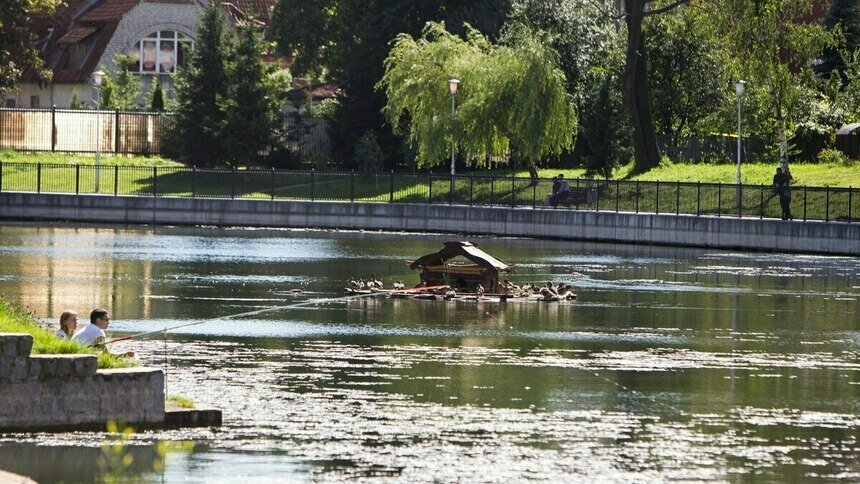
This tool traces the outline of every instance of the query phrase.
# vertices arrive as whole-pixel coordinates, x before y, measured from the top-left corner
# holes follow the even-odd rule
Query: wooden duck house
[[[409,264],[411,269],[421,270],[420,278],[423,285],[428,286],[448,285],[458,291],[465,292],[474,292],[479,284],[489,293],[500,293],[500,274],[515,272],[515,268],[481,250],[478,245],[467,241],[444,242],[444,247],[437,252],[422,257]],[[466,260],[461,262],[454,259],[459,257]]]

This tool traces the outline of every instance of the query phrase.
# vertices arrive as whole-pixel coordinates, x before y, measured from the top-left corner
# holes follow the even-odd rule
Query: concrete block
[[[6,382],[10,381],[12,374],[14,366],[14,360],[8,359],[2,359],[0,362],[0,382]]]
[[[50,379],[54,378],[58,376],[58,363],[57,359],[45,354],[41,359],[42,373],[42,379]]]
[[[57,377],[65,379],[72,375],[73,362],[66,358],[57,358]]]
[[[98,362],[98,358],[93,355],[79,355],[74,361],[73,372],[74,376],[80,378],[85,378],[94,376],[97,370]]]
[[[29,359],[19,359],[15,360],[15,365],[12,371],[12,374],[10,380],[13,382],[19,382],[27,380],[28,375],[29,371]]]
[[[29,356],[32,349],[33,342],[33,338],[30,334],[12,333],[0,333],[0,359],[24,357]]]
[[[29,382],[35,382],[40,380],[42,372],[42,364],[41,360],[35,358],[31,358],[30,362],[28,375],[26,379]]]

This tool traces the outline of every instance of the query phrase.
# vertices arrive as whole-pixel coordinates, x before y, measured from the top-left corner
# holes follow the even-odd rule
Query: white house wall
[[[95,89],[90,85],[86,83],[71,84],[63,83],[53,83],[40,85],[34,82],[21,82],[17,91],[10,91],[5,93],[3,97],[5,106],[5,99],[15,99],[15,106],[26,108],[35,107],[31,105],[31,96],[39,96],[39,107],[44,108],[50,108],[51,106],[64,107],[68,107],[70,101],[75,90],[79,100],[87,104],[94,103],[95,97]]]

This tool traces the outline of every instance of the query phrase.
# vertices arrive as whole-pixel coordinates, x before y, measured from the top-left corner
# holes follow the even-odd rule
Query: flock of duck
[[[541,286],[533,283],[529,283],[519,286],[506,279],[500,285],[499,293],[489,293],[479,283],[473,291],[458,290],[447,285],[431,286],[419,285],[408,289],[400,279],[394,282],[391,289],[386,289],[383,283],[373,273],[369,279],[350,277],[344,291],[350,295],[377,295],[381,297],[402,298],[426,300],[475,300],[500,302],[511,300],[546,301],[569,301],[576,300],[577,296],[573,292],[570,284],[547,282]]]

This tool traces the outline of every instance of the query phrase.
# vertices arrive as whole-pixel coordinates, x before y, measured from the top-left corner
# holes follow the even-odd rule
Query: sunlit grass
[[[625,178],[633,180],[670,182],[737,183],[737,164],[719,164],[663,163],[658,167],[641,174],[629,177],[633,164],[627,165],[616,171],[616,178]],[[860,187],[860,163],[850,166],[837,163],[794,163],[789,165],[796,186],[835,187]],[[777,163],[748,163],[741,166],[742,183],[749,185],[771,185]]]
[[[195,406],[194,402],[190,399],[186,397],[176,395],[168,396],[167,401],[173,403],[178,406],[182,408],[194,408]]]
[[[25,152],[10,150],[2,150],[0,154],[0,161],[14,163],[35,163],[70,165],[95,165],[95,154],[44,152]],[[150,156],[129,155],[102,153],[100,157],[100,164],[114,166],[182,166],[182,164],[170,159],[156,155]]]

